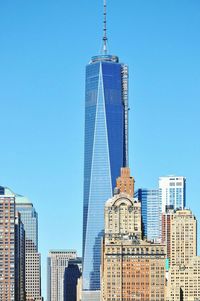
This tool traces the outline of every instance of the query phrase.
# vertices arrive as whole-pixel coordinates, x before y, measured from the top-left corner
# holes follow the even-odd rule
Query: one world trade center
[[[120,63],[118,57],[108,54],[107,47],[106,18],[106,2],[104,1],[104,29],[102,54],[97,56],[92,57],[90,62],[86,67],[85,106],[84,168],[84,191],[83,214],[83,273],[82,296],[82,301],[92,301],[100,300],[100,275],[101,253],[101,242],[104,232],[104,207],[105,203],[113,194],[113,190],[116,183],[116,179],[120,174],[120,168],[127,166],[128,162],[128,70],[127,65]]]

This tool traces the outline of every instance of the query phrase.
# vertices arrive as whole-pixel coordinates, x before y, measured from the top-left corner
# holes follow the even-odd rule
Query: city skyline
[[[91,54],[98,53],[101,30],[91,28],[92,21],[96,18],[101,22],[99,10],[103,7],[96,1],[83,9],[87,15],[90,10],[95,14],[87,19],[85,31],[91,38],[84,36],[89,44],[85,46],[81,37],[83,50],[80,54],[77,42],[73,39],[73,51],[68,49],[70,42],[60,41],[64,36],[62,25],[67,29],[72,19],[66,22],[61,7],[67,8],[65,4],[48,6],[49,16],[53,16],[56,8],[57,18],[61,15],[61,21],[46,28],[43,22],[49,18],[46,13],[44,20],[35,13],[39,4],[44,14],[45,5],[36,1],[34,4],[26,4],[25,8],[29,13],[20,21],[8,4],[1,4],[2,13],[16,16],[8,27],[4,15],[1,19],[3,46],[1,53],[2,66],[1,79],[3,88],[0,94],[3,111],[8,112],[1,120],[1,126],[3,130],[4,148],[1,157],[2,173],[0,177],[1,184],[30,197],[39,213],[40,237],[40,250],[45,264],[47,249],[58,248],[76,248],[81,255],[82,186],[83,140],[83,130],[84,66]],[[197,102],[199,91],[199,67],[198,54],[200,46],[195,37],[199,23],[196,12],[199,5],[196,0],[191,4],[182,4],[182,11],[178,10],[178,3],[168,7],[155,1],[150,4],[141,5],[128,2],[124,8],[128,16],[120,27],[115,14],[120,11],[120,5],[113,9],[109,26],[110,35],[109,44],[110,53],[117,53],[130,67],[130,108],[130,165],[136,181],[136,187],[155,187],[159,176],[171,174],[182,175],[187,178],[188,203],[199,220],[200,212],[196,204],[198,197],[197,190],[199,162],[198,155],[200,146],[196,136],[199,125],[198,118],[199,106]],[[59,217],[58,226],[66,227],[66,238],[58,237],[52,242],[51,238],[52,232],[51,221],[57,213]],[[70,57],[75,59],[80,55],[79,60],[73,70],[73,65],[68,66]],[[169,29],[164,23],[173,9]],[[155,17],[154,21],[149,17],[146,22],[144,16],[148,16],[148,8]],[[59,198],[63,211],[56,207],[55,198]],[[71,226],[76,229],[75,239],[70,232]],[[73,121],[75,126],[73,133],[68,132]],[[36,27],[33,26],[36,16],[40,19]],[[152,146],[150,138],[150,129],[154,134]],[[118,27],[126,35],[118,36]],[[73,28],[70,37],[79,33]],[[76,111],[75,121],[69,117]],[[55,46],[51,44],[59,38],[59,43]],[[76,13],[82,22],[81,11]],[[52,194],[52,186],[56,189],[57,194]],[[125,48],[127,36],[131,40]],[[193,98],[193,105],[186,109],[186,105],[191,103]],[[42,34],[37,31],[42,24]],[[56,40],[56,30],[61,30]],[[132,27],[140,29],[140,35]],[[28,23],[27,30],[21,25]],[[74,87],[72,77],[77,79]],[[75,9],[74,4],[70,4],[71,10]],[[28,36],[28,32],[32,38],[31,44]],[[149,47],[144,45],[145,37]],[[52,64],[51,68],[47,65],[50,60]],[[145,30],[149,21],[149,31]],[[155,43],[160,36],[160,44]],[[75,200],[74,205],[67,200]],[[69,217],[75,214],[74,221]],[[43,279],[46,271],[43,266]],[[159,105],[162,98],[163,108]],[[107,6],[111,12],[111,3]],[[30,6],[35,9],[30,13]],[[47,34],[52,31],[52,38]],[[147,36],[148,31],[152,40]],[[139,11],[138,18],[135,11]],[[163,24],[160,16],[164,18]],[[184,26],[185,16],[187,21]],[[40,40],[45,35],[44,41]],[[34,48],[29,48],[28,43]],[[15,40],[19,35],[19,41]],[[69,105],[71,100],[73,107]],[[173,147],[169,147],[170,141]],[[31,17],[29,22],[27,16]]]

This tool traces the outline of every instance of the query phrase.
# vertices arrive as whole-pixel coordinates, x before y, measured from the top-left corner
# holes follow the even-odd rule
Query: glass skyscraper
[[[16,210],[20,212],[22,221],[23,222],[26,233],[26,252],[37,252],[38,250],[38,215],[32,203],[26,197],[19,195],[15,195],[16,201]]]
[[[33,205],[29,200],[29,199],[23,196],[16,194],[15,197],[16,210],[20,213],[22,222],[23,222],[25,231],[25,243],[26,261],[25,265],[26,285],[26,300],[28,301],[37,300],[41,300],[41,256],[38,252],[38,215]]]
[[[120,174],[120,168],[127,165],[128,157],[128,99],[127,95],[128,85],[128,69],[126,65],[119,63],[118,57],[110,55],[104,54],[92,58],[90,63],[86,68],[86,83],[85,106],[85,145],[84,168],[84,196],[83,219],[83,300],[94,300],[96,297],[91,297],[93,293],[100,290],[100,273],[101,251],[101,241],[104,231],[104,205],[107,199],[112,197],[114,187],[116,186],[116,179]],[[84,291],[86,295],[84,298]]]
[[[142,188],[144,189],[139,189],[135,192],[134,196],[141,202],[142,219],[143,235],[149,240],[156,241],[160,241],[161,239],[161,202],[159,196],[159,190],[157,189],[146,189]]]

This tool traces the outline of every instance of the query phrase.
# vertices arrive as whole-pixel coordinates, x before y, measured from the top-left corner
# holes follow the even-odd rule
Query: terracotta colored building
[[[128,167],[124,167],[122,168],[121,169],[121,173],[120,177],[118,177],[116,181],[116,185],[120,192],[122,192],[126,193],[132,197],[133,197],[134,193],[134,182],[135,184],[134,178],[130,176],[130,169]]]

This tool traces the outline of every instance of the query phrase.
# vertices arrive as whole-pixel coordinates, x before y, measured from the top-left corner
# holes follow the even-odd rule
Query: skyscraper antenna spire
[[[103,54],[107,54],[107,39],[108,41],[107,34],[107,4],[106,0],[102,0],[104,1],[104,14],[103,29]]]

